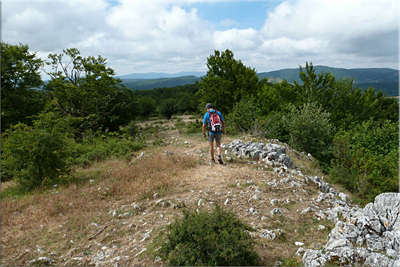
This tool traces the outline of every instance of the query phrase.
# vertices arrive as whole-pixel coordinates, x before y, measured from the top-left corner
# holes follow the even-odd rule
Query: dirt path
[[[129,164],[140,164],[140,160],[161,157],[169,157],[178,161],[189,157],[195,162],[193,166],[172,171],[167,190],[161,187],[148,196],[133,202],[131,197],[122,197],[118,195],[109,195],[107,188],[120,178],[106,176],[108,180],[95,184],[90,184],[83,188],[74,188],[62,191],[56,196],[53,191],[33,197],[35,201],[7,203],[7,211],[12,215],[3,231],[7,231],[2,237],[2,265],[27,265],[31,261],[44,256],[52,260],[51,264],[58,266],[83,265],[105,266],[164,265],[152,251],[156,250],[153,241],[159,232],[182,215],[182,207],[194,211],[198,209],[210,210],[217,204],[235,213],[239,218],[252,226],[256,230],[252,233],[256,238],[255,247],[265,266],[271,266],[280,261],[287,265],[295,265],[301,262],[301,256],[295,255],[298,248],[295,242],[302,242],[304,248],[321,248],[333,224],[327,221],[318,221],[309,214],[301,214],[309,205],[324,205],[316,202],[319,192],[315,185],[304,182],[304,174],[284,173],[279,174],[259,163],[237,158],[228,163],[224,149],[223,156],[226,165],[209,165],[208,142],[201,137],[201,133],[192,135],[180,134],[175,131],[163,132],[163,146],[150,147],[144,151],[143,158],[134,157]],[[98,175],[109,172],[114,166],[112,162],[94,166],[91,171],[103,170]],[[266,230],[281,232],[279,236],[272,240],[260,236]],[[74,211],[82,214],[80,218],[68,216],[68,212]],[[279,208],[283,216],[271,215],[271,210]],[[234,138],[224,137],[222,143],[229,144]],[[327,229],[322,232],[318,230],[319,225],[324,225]],[[48,204],[35,205],[45,198]],[[49,214],[45,209],[54,209],[54,215]],[[297,164],[309,164],[304,159]],[[156,170],[159,162],[153,162],[153,166]],[[22,224],[29,221],[29,229]],[[149,164],[149,176],[153,167]],[[45,251],[40,254],[38,246]],[[99,198],[100,193],[105,195]]]

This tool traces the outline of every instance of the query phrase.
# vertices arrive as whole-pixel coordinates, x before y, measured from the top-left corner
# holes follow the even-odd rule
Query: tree
[[[215,50],[213,55],[207,58],[207,63],[208,71],[205,77],[202,78],[200,82],[198,82],[199,89],[198,93],[202,106],[204,106],[209,102],[213,104],[216,108],[224,113],[228,112],[233,108],[234,104],[238,102],[243,98],[249,98],[256,95],[256,93],[266,81],[266,79],[259,81],[256,71],[249,67],[247,67],[239,60],[234,59],[233,53],[229,50],[222,52]]]
[[[51,95],[51,108],[65,115],[69,115],[81,119],[80,123],[76,126],[80,131],[104,129],[108,125],[117,120],[128,111],[132,111],[132,106],[134,102],[131,97],[126,98],[126,92],[121,80],[113,77],[115,73],[113,69],[106,67],[106,59],[100,56],[96,58],[92,56],[84,58],[76,48],[63,50],[64,54],[50,54],[48,58],[52,61],[45,63],[52,67],[52,71],[48,72],[52,79],[46,87],[46,91]],[[64,55],[68,57],[68,62],[64,63]],[[125,123],[129,123],[131,118],[127,118]]]
[[[268,114],[274,111],[280,111],[285,108],[288,104],[292,103],[296,103],[297,96],[296,89],[294,85],[288,83],[287,80],[283,80],[281,83],[273,84],[275,85],[269,84],[263,85],[262,89],[257,93],[257,98],[259,105],[260,110],[261,108],[261,114]]]
[[[173,114],[177,113],[178,109],[177,108],[176,103],[174,99],[167,99],[163,101],[162,101],[159,107],[160,114],[166,118],[169,119],[171,118]]]
[[[33,126],[29,126],[21,123],[13,126],[2,135],[3,142],[2,147],[2,177],[8,180],[15,178],[22,191],[30,191],[43,186],[50,186],[57,183],[71,172],[71,161],[69,161],[71,145],[71,132],[69,126],[70,123],[67,117],[60,117],[53,113],[44,113],[39,115]]]
[[[331,121],[337,128],[350,129],[354,124],[363,122],[371,118],[377,120],[388,119],[394,122],[398,121],[399,114],[398,110],[399,106],[396,100],[388,98],[380,91],[376,92],[372,87],[365,91],[359,88],[353,86],[354,79],[350,78],[345,78],[337,81],[329,72],[316,75],[312,63],[306,63],[305,71],[301,66],[299,75],[303,83],[303,85],[295,81],[294,90],[295,97],[294,104],[299,106],[305,103],[309,103],[314,102],[322,105],[327,112],[331,113]]]
[[[150,117],[150,115],[154,113],[156,109],[156,102],[152,98],[145,96],[144,97],[140,97],[137,99],[137,103],[138,113],[142,118],[146,118]]]
[[[333,139],[334,129],[331,124],[329,119],[331,114],[323,110],[323,108],[316,103],[305,103],[299,108],[293,105],[288,106],[289,111],[287,115],[283,117],[283,122],[289,133],[290,138],[289,143],[293,148],[301,151],[305,151],[310,153],[319,160],[326,164],[329,164],[332,157],[333,144],[332,139]]]
[[[41,59],[36,57],[36,53],[30,53],[28,45],[11,45],[2,41],[1,46],[1,128],[3,132],[12,125],[20,122],[29,124],[33,120],[29,117],[37,114],[44,108],[46,101],[46,95],[40,90],[36,90],[43,84],[39,70],[43,63]]]

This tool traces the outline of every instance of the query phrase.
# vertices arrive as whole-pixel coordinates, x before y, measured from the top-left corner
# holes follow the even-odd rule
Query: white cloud
[[[106,14],[106,9],[108,4],[103,1],[98,1],[94,2],[66,2],[62,3],[50,2],[45,3],[39,2],[32,2],[20,3],[16,2],[10,3],[3,3],[3,14],[6,14],[3,18],[3,37],[7,42],[14,43],[28,43],[30,48],[48,52],[66,48],[84,39],[89,38],[103,31],[104,27],[102,19]]]
[[[239,23],[235,21],[235,14],[215,25],[204,19],[195,1],[178,2],[162,1],[153,2],[127,0],[112,4],[107,0],[72,1],[64,2],[58,1],[46,2],[38,0],[29,2],[2,1],[2,34],[3,40],[12,44],[27,43],[32,51],[38,51],[38,55],[46,58],[49,53],[61,53],[63,49],[74,47],[78,48],[84,56],[93,55],[100,55],[108,59],[108,64],[120,75],[135,72],[151,72],[206,71],[205,61],[215,49],[221,50],[230,49],[243,63],[260,71],[265,71],[304,65],[306,61],[336,67],[398,67],[398,3],[394,1],[383,2],[357,1],[312,1],[283,2],[273,9],[267,11],[263,28],[237,29]],[[228,28],[224,30],[215,30],[220,25]]]
[[[222,26],[227,27],[228,27],[232,25],[236,27],[240,26],[238,25],[240,24],[236,21],[231,19],[223,19],[225,20],[221,20],[220,23]]]
[[[311,53],[325,55],[327,50],[341,59],[340,64],[352,64],[344,61],[352,57],[348,55],[358,55],[353,65],[359,64],[367,57],[375,57],[379,61],[385,57],[392,57],[397,54],[398,38],[398,4],[394,1],[389,2],[349,1],[333,1],[303,2],[285,2],[281,4],[273,11],[269,13],[260,33],[265,39],[264,47],[272,49],[282,47],[289,53],[296,55],[306,52],[308,46]],[[392,60],[392,65],[397,61],[397,57]]]
[[[229,49],[234,51],[237,50],[244,50],[257,49],[257,48],[261,41],[256,30],[250,28],[242,30],[234,28],[235,29],[231,29],[223,31],[216,31],[213,36],[213,41],[215,44],[216,49],[221,50]]]
[[[207,22],[200,19],[195,8],[190,8],[188,12],[180,6],[169,3],[148,3],[122,2],[121,5],[113,7],[107,19],[107,23],[111,26],[115,36],[118,36],[118,40],[125,42],[127,48],[118,50],[114,52],[116,57],[126,56],[130,58],[132,69],[140,64],[138,61],[144,61],[149,64],[146,71],[162,71],[166,72],[187,70],[187,66],[197,70],[205,67],[204,63],[207,56],[212,51],[210,48],[210,43],[212,36],[211,25]]]

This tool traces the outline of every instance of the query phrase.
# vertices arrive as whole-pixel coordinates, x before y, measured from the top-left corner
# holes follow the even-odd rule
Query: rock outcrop
[[[249,142],[245,143],[241,140],[235,140],[230,143],[227,148],[231,150],[233,154],[240,157],[241,156],[255,160],[263,161],[266,165],[274,167],[280,167],[293,168],[294,165],[290,158],[286,153],[286,148],[285,146],[272,143],[265,144],[260,142]]]
[[[348,204],[347,197],[344,193],[338,192],[317,176],[302,175],[300,171],[294,170],[294,164],[286,153],[286,147],[282,145],[271,143],[250,142],[246,143],[240,140],[235,140],[225,148],[230,150],[236,157],[244,157],[250,160],[257,161],[273,167],[276,172],[283,172],[297,174],[304,177],[304,183],[312,183],[318,186],[320,192],[316,204],[325,203],[329,208],[322,210],[311,204],[302,213],[314,212],[317,219],[327,219],[336,223],[335,227],[328,236],[328,241],[322,250],[307,249],[304,253],[302,259],[305,266],[325,266],[334,263],[343,266],[367,266],[376,267],[381,266],[400,267],[400,193],[385,193],[376,197],[374,203],[369,203],[364,209]],[[275,233],[269,230],[259,234],[263,237],[274,239]],[[272,210],[271,216],[280,213]]]
[[[328,236],[328,241],[322,250],[306,250],[302,258],[303,262],[306,266],[323,266],[329,262],[338,262],[343,266],[396,266],[400,266],[400,193],[383,193],[375,198],[374,203],[367,204],[364,209],[354,206],[349,206],[345,201],[335,201],[333,208],[325,211],[319,211],[315,214],[322,219],[327,218],[336,221],[335,227]],[[330,201],[330,197],[320,200],[323,201]]]

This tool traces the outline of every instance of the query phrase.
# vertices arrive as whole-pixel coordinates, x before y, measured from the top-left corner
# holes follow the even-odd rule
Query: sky
[[[247,66],[262,72],[305,66],[306,62],[321,65],[340,68],[390,68],[399,69],[399,4],[397,0],[357,0],[242,1],[216,1],[212,0],[171,2],[163,0],[151,1],[119,0],[54,1],[34,0],[27,1],[11,0],[2,0],[1,5],[1,40],[10,44],[28,44],[31,52],[35,52],[45,61],[50,53],[62,54],[64,49],[77,48],[83,57],[100,55],[107,59],[107,66],[115,70],[116,75],[153,72],[174,73],[192,71],[207,72],[207,58],[214,54],[214,50],[224,51],[228,49],[233,52],[235,59],[240,60]]]

